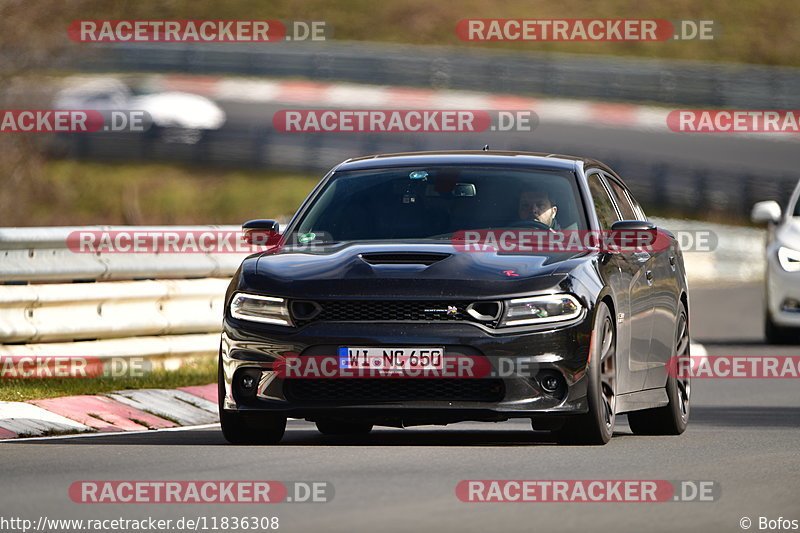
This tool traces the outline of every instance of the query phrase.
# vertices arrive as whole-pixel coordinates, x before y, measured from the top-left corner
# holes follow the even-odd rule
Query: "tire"
[[[597,308],[593,328],[593,337],[587,371],[588,384],[587,389],[588,413],[566,419],[562,428],[556,434],[558,441],[563,444],[605,445],[612,438],[616,415],[616,397],[617,375],[616,352],[616,331],[614,321],[607,305],[601,302]]]
[[[691,381],[689,376],[683,377],[669,375],[666,384],[666,390],[669,402],[666,406],[627,413],[629,425],[634,434],[641,435],[678,435],[684,432],[688,424],[690,412]],[[690,352],[690,339],[688,319],[685,307],[682,303],[680,313],[676,325],[675,356],[681,358],[691,357]],[[673,368],[683,368],[679,363]]]
[[[367,434],[373,429],[373,425],[365,423],[341,421],[326,419],[316,421],[317,428],[322,434],[329,435],[362,435]]]
[[[224,438],[231,444],[246,445],[273,444],[279,443],[284,434],[287,420],[285,416],[272,413],[241,413],[224,409],[223,405],[225,393],[221,356],[218,366],[218,404],[220,424]]]
[[[765,309],[765,337],[768,344],[776,344],[780,345],[789,344],[796,344],[800,343],[800,328],[791,328],[779,326],[774,323],[771,317],[769,309]]]

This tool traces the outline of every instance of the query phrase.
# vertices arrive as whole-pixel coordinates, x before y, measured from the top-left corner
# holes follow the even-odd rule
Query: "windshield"
[[[405,240],[445,240],[459,230],[517,227],[527,222],[534,227],[542,227],[534,220],[543,220],[553,229],[583,230],[587,228],[574,173],[570,172],[513,168],[435,166],[341,172],[334,174],[295,227],[294,234],[300,241]]]

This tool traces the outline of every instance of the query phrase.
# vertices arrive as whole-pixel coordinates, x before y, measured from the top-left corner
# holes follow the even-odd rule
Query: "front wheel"
[[[629,425],[634,434],[645,435],[678,435],[684,432],[688,424],[690,409],[691,381],[689,376],[673,375],[667,377],[666,390],[669,402],[666,406],[627,413]],[[680,359],[690,358],[690,339],[687,314],[683,305],[678,319],[675,346],[675,355],[678,359],[678,363],[670,366],[675,369],[682,369],[688,366],[681,363]]]
[[[776,344],[780,345],[785,344],[793,344],[800,343],[800,328],[791,328],[779,326],[774,323],[771,317],[769,309],[765,309],[765,335],[766,339],[769,344]]]
[[[242,413],[224,409],[225,388],[223,377],[222,362],[220,357],[218,368],[218,406],[221,429],[224,437],[229,443],[245,445],[250,444],[276,444],[281,440],[284,434],[287,420],[285,416],[272,413]]]
[[[557,433],[559,442],[567,444],[589,444],[602,445],[607,443],[613,434],[616,416],[616,400],[617,378],[615,325],[608,307],[605,303],[600,303],[596,310],[590,354],[587,370],[588,378],[587,397],[589,410],[586,414],[566,419],[564,425]]]

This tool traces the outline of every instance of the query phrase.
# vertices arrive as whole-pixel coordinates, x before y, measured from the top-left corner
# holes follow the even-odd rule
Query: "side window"
[[[638,213],[634,208],[624,188],[614,179],[607,178],[607,183],[608,183],[615,201],[620,211],[623,220],[638,220],[640,217]]]
[[[611,200],[601,180],[600,174],[595,173],[588,176],[588,182],[594,205],[595,210],[602,230],[609,230],[612,224],[618,220],[618,217]]]

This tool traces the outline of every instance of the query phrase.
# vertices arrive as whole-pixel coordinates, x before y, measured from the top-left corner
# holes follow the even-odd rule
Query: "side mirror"
[[[644,248],[650,248],[655,245],[659,235],[656,225],[649,221],[631,220],[625,220],[613,223],[611,227],[610,234],[604,238],[604,244],[611,249],[617,251],[635,251]]]
[[[780,205],[774,201],[764,201],[754,204],[751,213],[751,221],[758,223],[771,223],[776,224],[780,222],[781,216],[782,214]]]
[[[649,221],[629,220],[620,221],[614,222],[611,227],[611,231],[655,231],[657,228],[655,224]]]
[[[279,224],[276,220],[261,219],[257,219],[246,222],[242,225],[243,238],[246,243],[251,245],[270,246],[275,246],[281,244],[282,236],[279,231]]]

